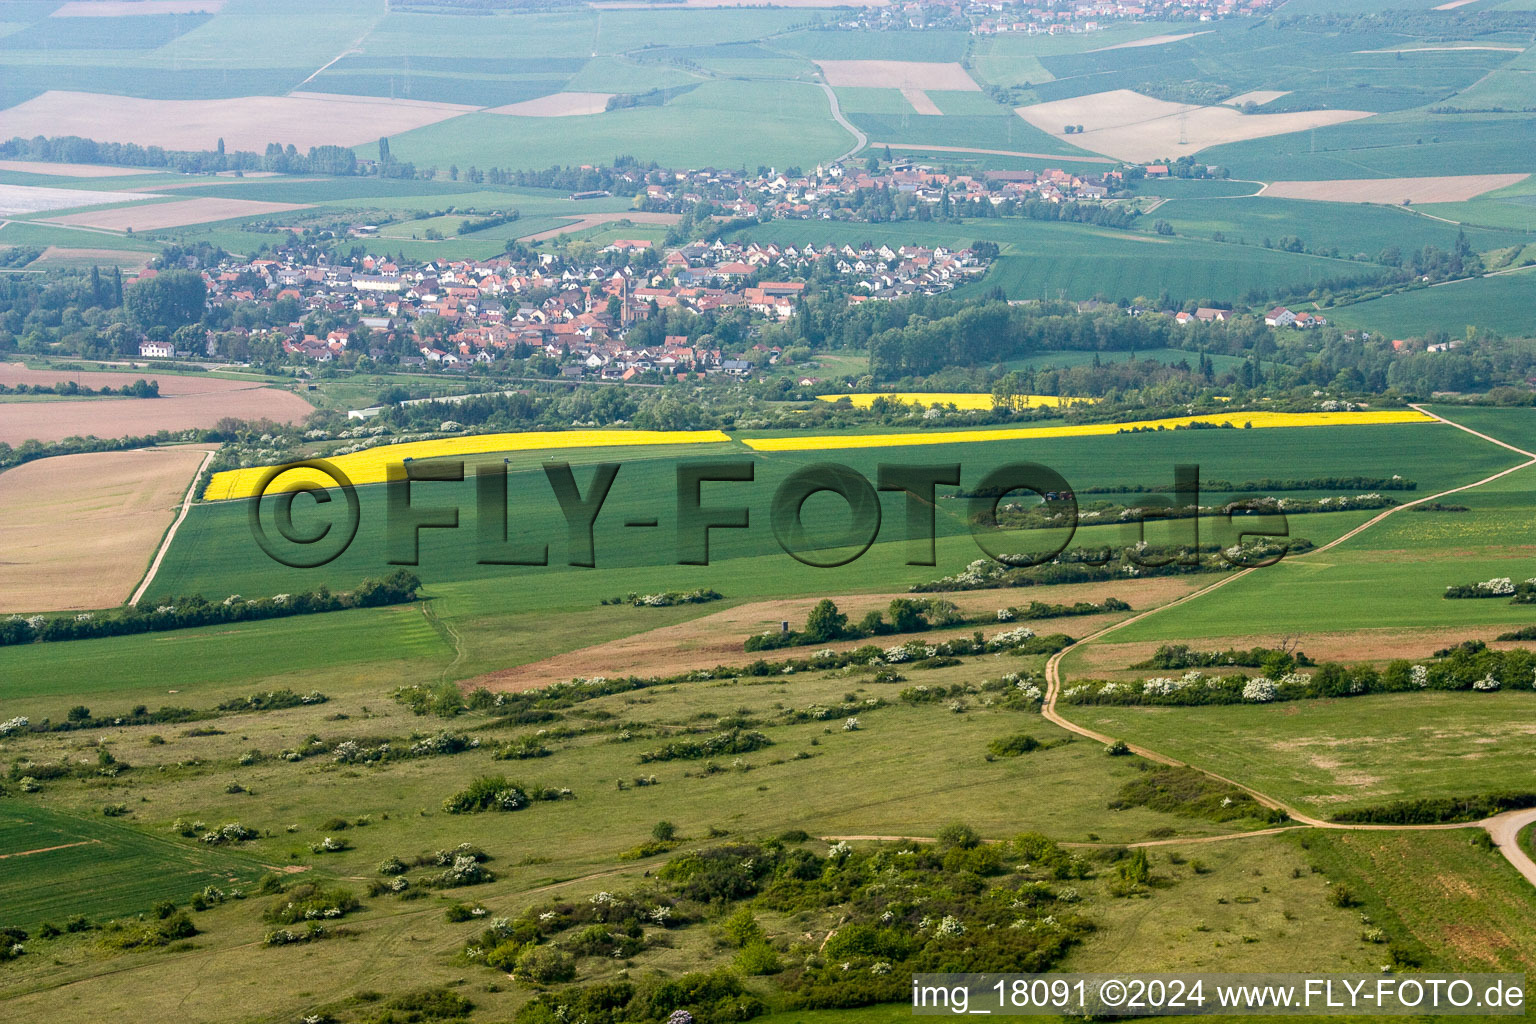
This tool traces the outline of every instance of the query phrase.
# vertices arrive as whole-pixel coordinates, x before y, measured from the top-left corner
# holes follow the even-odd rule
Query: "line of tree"
[[[185,173],[214,173],[228,171],[250,171],[350,176],[359,173],[359,164],[353,151],[346,147],[330,145],[311,147],[304,153],[291,144],[269,143],[263,153],[244,151],[227,152],[221,137],[214,150],[176,150],[130,143],[102,142],[77,136],[23,138],[18,136],[0,143],[0,158],[48,162],[98,164],[173,170]]]
[[[422,583],[418,577],[400,568],[381,581],[369,577],[350,593],[332,594],[325,585],[309,592],[251,600],[234,595],[217,604],[198,594],[171,598],[149,610],[131,604],[116,612],[24,617],[16,614],[0,621],[0,646],[87,639],[165,631],[234,622],[261,620],[404,603],[415,600]]]

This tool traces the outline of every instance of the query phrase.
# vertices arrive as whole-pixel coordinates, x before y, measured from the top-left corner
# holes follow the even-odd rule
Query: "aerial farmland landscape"
[[[1536,1],[1469,0],[0,0],[0,1020],[44,1024],[853,1024],[975,1014],[1060,1018],[1529,1016],[1536,941]]]

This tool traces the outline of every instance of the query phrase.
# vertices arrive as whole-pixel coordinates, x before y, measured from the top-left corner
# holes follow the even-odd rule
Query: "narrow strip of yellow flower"
[[[1062,426],[1005,428],[866,435],[828,435],[741,439],[742,443],[753,450],[771,452],[951,444],[955,443],[1111,435],[1137,429],[1172,429],[1198,422],[1258,429],[1297,427],[1421,423],[1436,422],[1432,417],[1412,410],[1326,413],[1238,412],[1126,422],[1066,425]]]
[[[817,399],[826,402],[836,402],[844,398],[849,399],[856,408],[869,408],[879,397],[907,404],[920,403],[926,406],[951,404],[961,410],[990,410],[995,407],[992,395],[984,393],[857,393],[820,395]],[[1022,407],[1056,406],[1080,403],[1092,403],[1097,399],[1071,396],[1031,395],[1014,395],[1014,403]]]
[[[554,451],[585,448],[697,444],[730,442],[731,438],[720,430],[674,431],[610,430],[578,430],[475,435],[380,446],[328,459],[357,486],[385,482],[388,466],[406,461],[518,451]],[[202,499],[208,501],[249,498],[272,467],[263,466],[219,472],[211,478]],[[268,490],[272,493],[301,490],[307,485],[334,486],[334,481],[319,471],[302,469],[282,474]]]

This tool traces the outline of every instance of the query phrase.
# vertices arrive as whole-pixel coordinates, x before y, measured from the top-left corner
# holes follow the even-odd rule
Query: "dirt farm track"
[[[248,381],[156,374],[152,368],[129,373],[29,370],[19,364],[0,364],[0,385],[33,384],[73,381],[92,388],[124,386],[139,378],[158,381],[162,397],[152,399],[112,398],[0,401],[0,441],[14,446],[26,440],[55,441],[74,436],[120,437],[150,435],[159,431],[211,427],[221,418],[268,419],[289,423],[301,421],[313,410],[309,404],[295,394]]]

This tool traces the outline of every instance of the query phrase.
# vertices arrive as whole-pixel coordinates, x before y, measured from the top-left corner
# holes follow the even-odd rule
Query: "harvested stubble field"
[[[306,401],[292,393],[245,382],[219,381],[220,387],[168,394],[152,399],[95,399],[0,403],[0,441],[15,445],[27,440],[55,441],[74,436],[118,437],[151,435],[159,432],[211,427],[223,418],[268,419],[285,423],[300,422],[314,410]],[[78,379],[88,376],[106,377],[115,388],[142,376],[153,377],[152,373],[133,375],[104,375],[72,374],[63,379]]]
[[[84,268],[90,266],[116,266],[126,269],[138,270],[145,268],[154,257],[154,253],[117,250],[49,246],[30,267],[71,268]]]
[[[1395,205],[1462,202],[1491,191],[1520,183],[1528,178],[1527,173],[1473,175],[1310,181],[1275,181],[1260,192],[1263,196],[1321,201],[1367,203]]]
[[[1111,91],[1017,108],[1017,113],[1032,125],[1065,141],[1064,125],[1083,124],[1084,131],[1070,137],[1073,144],[1125,160],[1137,161],[1164,158],[1177,147],[1192,152],[1216,145],[1280,135],[1371,117],[1371,112],[1354,110],[1324,110],[1271,114],[1244,114],[1225,106],[1212,107],[1163,101],[1125,89]]]
[[[0,613],[83,610],[113,606],[125,600],[142,574],[205,454],[203,447],[189,447],[71,455],[30,462],[0,474],[0,581]]]
[[[229,150],[263,151],[272,142],[304,148],[327,145],[357,145],[443,121],[477,108],[462,105],[381,98],[295,93],[285,96],[252,96],[224,99],[162,100],[92,93],[51,90],[7,110],[0,117],[0,136],[74,135],[106,142],[126,142],[184,150],[213,149],[221,137]]]
[[[607,102],[614,94],[593,92],[563,92],[493,108],[486,112],[513,116],[548,117],[580,116],[605,113]]]
[[[103,370],[97,371],[67,370],[50,368],[36,369],[19,363],[0,363],[0,385],[50,385],[69,382],[92,388],[119,388],[138,379],[157,381],[161,396],[180,396],[244,390],[262,386],[258,383],[208,376],[160,374],[155,366],[141,365],[120,372]]]
[[[199,198],[165,203],[87,211],[50,218],[50,222],[63,225],[88,227],[118,231],[148,231],[307,209],[306,205],[217,198]]]
[[[720,665],[746,665],[761,658],[804,657],[821,648],[842,651],[869,644],[891,647],[915,639],[931,642],[971,635],[978,627],[970,625],[924,632],[839,641],[762,653],[747,653],[742,647],[749,635],[777,631],[784,620],[799,628],[820,597],[803,597],[750,603],[489,674],[462,684],[470,688],[482,685],[491,690],[520,691],[578,677],[605,675],[668,676],[689,670]],[[1029,588],[1026,592],[1010,591],[959,592],[947,595],[965,614],[990,614],[1002,606],[1038,601],[1050,603],[1101,602],[1112,596],[1128,602],[1136,610],[1169,602],[1197,588],[1202,581],[1173,577]],[[1132,611],[1038,620],[1019,620],[982,627],[987,636],[1022,625],[1040,634],[1062,632],[1081,637],[1136,612]],[[873,610],[884,610],[894,598],[911,598],[909,593],[873,593],[831,597],[852,621]]]

